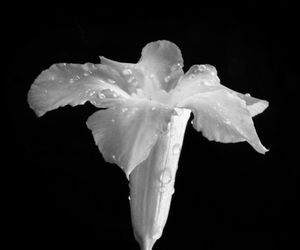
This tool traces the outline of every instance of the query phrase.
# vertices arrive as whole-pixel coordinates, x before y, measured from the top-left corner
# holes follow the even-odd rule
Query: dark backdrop
[[[48,247],[75,247],[105,249],[139,249],[132,234],[128,196],[129,188],[124,174],[118,167],[104,162],[84,122],[96,110],[90,103],[73,108],[65,107],[48,113],[41,118],[37,118],[27,105],[26,94],[31,84],[41,71],[58,62],[75,63],[99,63],[99,54],[116,61],[136,62],[144,45],[151,41],[166,39],[176,43],[182,51],[186,70],[194,64],[208,63],[216,67],[222,83],[231,89],[270,101],[270,106],[264,113],[254,118],[255,125],[262,142],[270,151],[264,155],[257,154],[247,143],[221,144],[206,140],[189,125],[186,132],[169,218],[162,237],[153,249],[172,249],[180,245],[193,249],[291,249],[297,235],[296,215],[299,211],[296,205],[296,181],[299,176],[297,152],[299,69],[297,53],[298,44],[296,40],[298,15],[292,6],[275,8],[251,4],[235,8],[194,6],[162,9],[158,6],[135,7],[129,5],[123,8],[116,5],[110,8],[85,2],[71,8],[47,3],[43,6],[13,10],[4,22],[3,53],[9,52],[8,67],[5,76],[5,106],[3,123],[8,126],[3,132],[3,137],[6,138],[3,165],[10,172],[3,175],[8,202],[3,202],[8,211],[4,216],[9,222],[6,231],[11,238],[10,243],[41,249]]]

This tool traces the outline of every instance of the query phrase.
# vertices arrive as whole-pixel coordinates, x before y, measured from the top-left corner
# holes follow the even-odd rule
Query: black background
[[[9,52],[7,68],[4,78],[5,96],[4,123],[9,126],[3,132],[5,147],[3,163],[8,172],[3,175],[5,186],[3,190],[9,200],[3,203],[7,210],[3,217],[9,221],[6,230],[10,244],[42,249],[49,247],[75,247],[105,249],[139,249],[132,233],[128,198],[129,190],[125,175],[118,167],[104,162],[85,123],[87,119],[96,109],[90,104],[74,107],[64,107],[48,113],[41,118],[37,118],[26,102],[26,94],[31,84],[41,71],[58,62],[75,63],[99,63],[99,55],[121,62],[135,62],[139,60],[141,49],[149,42],[165,38],[179,45],[183,55],[185,72],[194,64],[208,63],[216,67],[223,85],[240,92],[270,101],[270,107],[262,114],[254,118],[255,125],[262,142],[270,151],[264,155],[258,154],[247,143],[223,144],[208,141],[188,125],[180,160],[169,218],[162,237],[153,249],[173,249],[179,246],[201,249],[293,249],[298,233],[296,220],[299,210],[297,206],[296,180],[299,176],[297,150],[298,119],[299,67],[297,52],[298,15],[293,6],[264,8],[260,5],[246,4],[237,8],[229,8],[198,6],[165,8],[147,3],[145,7],[125,6],[104,7],[85,2],[71,8],[47,3],[37,8],[26,8],[12,11],[5,21],[3,54]]]

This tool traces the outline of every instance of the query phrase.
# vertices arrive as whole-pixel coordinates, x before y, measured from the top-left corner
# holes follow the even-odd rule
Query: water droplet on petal
[[[114,119],[111,120],[114,124],[115,120]]]
[[[170,168],[165,168],[162,172],[160,178],[161,183],[164,185],[165,185],[171,182],[172,178],[172,174]]]
[[[114,155],[112,155],[112,157],[115,161],[116,160],[116,156]]]
[[[168,77],[167,75],[164,79],[165,82],[168,82],[170,79],[170,74]]]
[[[90,98],[91,97],[95,94],[95,91],[90,91],[89,94]]]
[[[107,80],[107,81],[112,84],[116,83],[115,82],[114,80],[110,79]]]
[[[252,96],[248,93],[247,93],[244,95],[249,97]]]
[[[98,95],[100,99],[104,99],[105,97],[106,96],[102,93],[99,93]]]
[[[116,98],[118,95],[115,93],[113,93],[113,97]]]
[[[171,192],[172,196],[175,192],[175,188],[173,187]]]
[[[152,111],[156,110],[156,107],[152,107],[151,110],[154,110]]]
[[[129,69],[124,69],[123,72],[124,75],[128,75],[132,74],[132,71]]]
[[[179,143],[178,143],[174,145],[172,149],[173,154],[176,155],[180,153],[180,151],[181,147]]]
[[[85,76],[89,76],[89,73],[88,72],[84,72],[83,76],[84,75]]]
[[[207,70],[206,65],[199,65],[198,67],[199,71],[206,71]]]

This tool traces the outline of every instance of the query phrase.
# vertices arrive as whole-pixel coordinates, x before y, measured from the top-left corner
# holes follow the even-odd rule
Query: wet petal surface
[[[175,44],[168,41],[158,41],[147,44],[144,48],[143,47],[142,56],[138,64],[138,66],[142,68],[146,75],[150,76],[154,76],[155,81],[156,80],[159,87],[160,88],[168,92],[175,87],[179,79],[183,75],[183,71],[182,69],[183,65],[183,61],[181,53],[179,48]]]
[[[131,101],[113,107],[106,110],[101,110],[93,114],[87,121],[87,125],[92,131],[95,141],[104,157],[105,160],[109,162],[114,163],[121,167],[128,177],[132,170],[139,164],[147,158],[151,149],[156,142],[158,137],[167,130],[173,110],[160,105],[154,105],[153,103],[146,101]]]
[[[229,92],[227,88],[220,87],[218,90],[196,94],[181,103],[180,106],[191,109],[193,112],[195,117],[193,123],[194,128],[198,131],[202,131],[203,135],[210,140],[227,143],[234,142],[247,141],[254,149],[260,153],[265,153],[267,150],[261,143],[255,130],[253,122],[251,118],[251,113],[247,107],[246,102],[233,92]]]
[[[31,108],[35,111],[38,116],[45,114],[46,112],[68,104],[73,106],[83,104],[87,101],[89,101],[98,107],[109,107],[116,101],[129,98],[129,94],[120,87],[122,82],[117,80],[117,73],[112,69],[104,66],[87,63],[82,65],[78,64],[68,64],[62,63],[60,64],[55,64],[40,74],[32,85],[28,94],[28,102]]]

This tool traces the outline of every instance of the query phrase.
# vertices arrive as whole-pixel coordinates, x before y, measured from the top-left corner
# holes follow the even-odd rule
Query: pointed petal
[[[137,66],[142,68],[146,75],[150,76],[154,76],[158,83],[159,87],[167,92],[175,87],[177,83],[179,78],[184,74],[182,69],[183,65],[183,61],[181,53],[179,48],[175,44],[168,41],[163,40],[150,43],[145,46],[142,51],[142,56]]]
[[[84,104],[87,100],[99,107],[107,107],[117,100],[118,101],[129,97],[129,95],[117,85],[115,72],[106,66],[99,65],[95,65],[88,63],[83,65],[77,64],[68,64],[63,63],[52,65],[49,69],[42,72],[37,78],[30,88],[28,95],[28,102],[31,108],[35,111],[38,116],[42,116],[46,112],[69,104],[75,106],[75,105]]]
[[[250,113],[251,117],[253,117],[261,113],[267,108],[269,104],[267,101],[252,97],[250,94],[242,94],[228,89],[230,92],[235,94],[240,98],[244,100],[247,108]]]
[[[249,105],[250,111],[247,107],[246,101],[239,97],[243,94],[236,95],[234,91],[230,91],[226,88],[221,86],[217,90],[199,93],[178,104],[181,107],[190,108],[194,114],[194,119],[193,124],[196,130],[202,131],[203,135],[210,140],[227,143],[232,142],[247,141],[254,149],[260,153],[265,153],[267,150],[261,143],[256,132],[251,116],[252,115],[262,110],[262,108],[253,109],[253,105]]]
[[[129,101],[106,110],[102,110],[95,113],[88,119],[87,124],[88,128],[92,130],[95,141],[104,157],[105,160],[111,163],[115,163],[123,169],[127,177],[135,167],[147,158],[151,149],[156,142],[158,135],[165,131],[170,120],[173,111],[160,105],[155,105],[148,101],[138,100]]]

